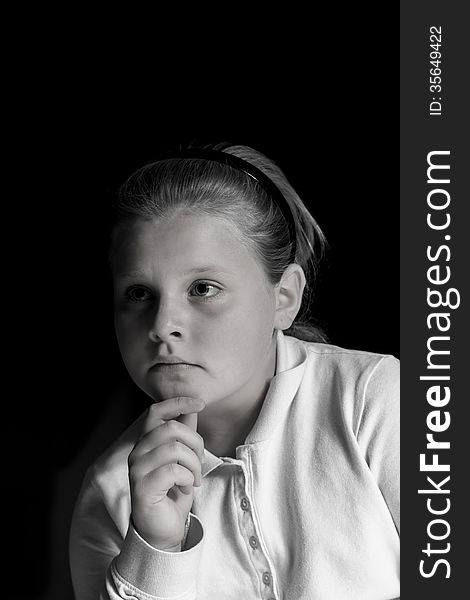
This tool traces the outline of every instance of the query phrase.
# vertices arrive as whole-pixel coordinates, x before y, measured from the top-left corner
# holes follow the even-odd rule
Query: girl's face
[[[275,286],[270,284],[257,260],[239,240],[236,229],[225,221],[208,216],[178,215],[168,220],[138,221],[118,237],[113,262],[116,332],[121,353],[126,367],[136,384],[156,401],[176,396],[192,396],[204,398],[208,404],[218,403],[225,409],[236,406],[264,390],[267,382],[274,375],[275,359],[275,345],[274,324],[276,308]],[[187,365],[171,366],[158,365],[159,361],[175,356]]]

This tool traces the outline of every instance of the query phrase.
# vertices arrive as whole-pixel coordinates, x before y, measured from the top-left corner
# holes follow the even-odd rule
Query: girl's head
[[[308,311],[316,268],[325,241],[320,229],[279,168],[263,155],[246,146],[228,146],[223,151],[243,159],[266,174],[282,193],[290,208],[295,226],[295,263],[292,258],[293,243],[285,217],[266,189],[243,171],[214,161],[200,158],[173,158],[157,161],[138,170],[122,185],[117,198],[110,256],[114,280],[116,327],[119,345],[126,367],[137,385],[155,399],[177,395],[201,395],[207,399],[259,393],[273,375],[275,356],[275,331],[279,329],[305,339],[321,339],[314,327],[303,320]],[[175,356],[195,366],[183,367],[155,366],[162,357]]]

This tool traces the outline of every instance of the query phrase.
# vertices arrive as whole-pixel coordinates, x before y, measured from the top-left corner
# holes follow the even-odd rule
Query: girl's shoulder
[[[394,356],[390,354],[381,353],[364,350],[346,348],[333,344],[321,342],[312,342],[301,340],[297,338],[290,338],[301,344],[310,352],[320,355],[333,355],[337,356],[341,355],[350,356],[378,357]]]
[[[311,342],[305,341],[297,338],[287,337],[289,343],[294,344],[303,349],[305,353],[307,366],[319,369],[333,369],[337,375],[345,374],[346,375],[358,375],[377,370],[378,374],[390,372],[395,375],[399,372],[400,360],[390,354],[380,353],[362,350],[344,348],[339,346],[327,343]]]
[[[305,368],[302,380],[302,394],[305,402],[311,402],[312,397],[327,410],[339,410],[356,433],[365,415],[375,415],[377,419],[388,418],[390,414],[396,414],[399,409],[400,379],[400,361],[392,355],[344,348],[330,344],[310,342],[296,339],[293,343],[304,349],[305,355]]]

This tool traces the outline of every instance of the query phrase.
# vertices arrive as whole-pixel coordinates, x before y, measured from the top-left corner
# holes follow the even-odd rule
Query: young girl
[[[399,397],[398,361],[393,357],[326,345],[317,330],[305,320],[316,265],[324,243],[322,232],[279,168],[262,154],[244,146],[220,145],[171,153],[137,171],[122,186],[117,199],[110,257],[114,285],[116,333],[120,350],[131,379],[152,399],[148,409],[87,472],[71,525],[70,555],[73,584],[77,600],[119,599],[238,600],[389,600],[399,596]]]

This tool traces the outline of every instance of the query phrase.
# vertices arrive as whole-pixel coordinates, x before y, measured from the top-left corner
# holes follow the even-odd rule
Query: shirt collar
[[[304,373],[307,357],[307,351],[304,344],[296,338],[284,335],[281,330],[277,330],[276,337],[276,369],[275,374],[271,381],[264,401],[256,422],[245,440],[245,445],[254,444],[268,439],[273,433],[275,429],[284,419],[300,385]],[[220,458],[205,450],[204,455],[205,460],[202,471],[203,477],[223,462]]]
[[[246,439],[246,444],[256,443],[268,439],[272,434],[277,425],[282,422],[299,387],[304,373],[307,356],[307,351],[303,343],[296,338],[284,335],[282,331],[277,330],[277,355],[275,375],[272,379],[260,412],[258,418]]]

